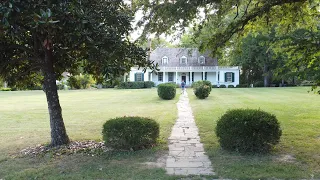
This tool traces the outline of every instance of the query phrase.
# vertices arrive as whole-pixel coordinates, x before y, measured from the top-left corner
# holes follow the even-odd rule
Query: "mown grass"
[[[305,179],[320,178],[320,113],[319,109],[320,105],[320,96],[307,93],[308,88],[268,88],[238,89],[234,88],[226,89],[213,89],[209,97],[204,100],[200,100],[195,97],[191,89],[188,90],[190,101],[195,117],[197,125],[200,131],[201,140],[205,145],[205,149],[213,164],[215,171],[220,177],[236,179]],[[281,141],[269,155],[246,155],[224,151],[220,147],[215,132],[216,121],[229,109],[234,108],[249,108],[260,109],[275,114],[280,122],[283,133]]]
[[[42,91],[0,92],[0,118],[1,122],[0,131],[0,179],[171,179],[176,178],[166,175],[164,169],[160,168],[152,167],[142,164],[144,162],[155,162],[167,149],[167,140],[177,116],[176,102],[178,101],[178,95],[174,100],[166,101],[160,99],[157,95],[156,89],[138,90],[90,90],[68,91],[59,91],[60,100],[63,111],[64,120],[69,137],[73,140],[92,140],[101,141],[102,137],[101,133],[103,123],[112,118],[122,116],[139,116],[150,117],[156,120],[160,125],[160,146],[152,149],[135,152],[114,152],[106,153],[101,156],[92,156],[82,154],[67,156],[54,156],[50,153],[43,156],[33,158],[29,157],[18,158],[13,156],[22,149],[27,147],[50,142],[50,132],[48,112],[45,95]]]

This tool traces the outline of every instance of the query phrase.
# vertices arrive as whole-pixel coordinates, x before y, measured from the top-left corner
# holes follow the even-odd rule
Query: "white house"
[[[209,54],[201,54],[197,49],[189,48],[158,48],[150,53],[150,61],[154,61],[154,63],[159,63],[159,72],[153,72],[148,69],[145,73],[140,69],[139,71],[138,67],[132,67],[129,76],[129,81],[153,81],[156,85],[167,82],[174,82],[180,84],[183,80],[187,85],[191,85],[193,81],[194,82],[200,80],[206,80],[210,81],[214,85],[233,85],[235,86],[239,84],[239,80],[240,66],[218,66],[217,58],[212,58],[207,55]]]

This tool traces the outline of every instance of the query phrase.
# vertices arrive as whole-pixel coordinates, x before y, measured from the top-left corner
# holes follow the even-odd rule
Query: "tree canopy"
[[[74,1],[44,0],[40,1],[36,0],[3,0],[0,4],[0,76],[4,79],[11,85],[24,84],[32,82],[34,77],[42,76],[43,89],[46,94],[50,116],[51,134],[51,145],[56,146],[70,142],[69,141],[64,125],[57,91],[56,80],[66,71],[73,74],[82,66],[84,71],[94,75],[97,79],[104,75],[118,75],[128,71],[135,65],[142,67],[153,67],[152,63],[146,60],[146,52],[135,44],[130,42],[127,37],[131,29],[131,22],[133,18],[133,13],[129,7],[121,1],[88,0]]]
[[[236,34],[242,33],[248,29],[252,29],[253,26],[257,27],[262,22],[272,28],[272,24],[282,24],[281,28],[287,30],[291,29],[303,23],[309,19],[311,15],[319,15],[319,0],[232,0],[228,1],[214,0],[191,0],[187,2],[183,0],[167,0],[163,1],[155,0],[150,1],[144,0],[133,0],[133,8],[142,10],[145,16],[140,22],[140,26],[145,25],[143,36],[149,33],[155,33],[159,34],[166,33],[170,33],[177,30],[183,30],[191,25],[195,28],[196,32],[201,33],[201,30],[207,28],[208,35],[205,40],[201,42],[200,47],[202,50],[209,49],[215,54],[228,43],[231,38]]]

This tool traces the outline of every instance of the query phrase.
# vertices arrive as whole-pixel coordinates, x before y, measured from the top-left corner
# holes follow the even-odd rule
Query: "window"
[[[136,73],[136,80],[134,81],[143,81],[143,73]]]
[[[169,82],[173,82],[174,76],[173,72],[168,72],[168,80]]]
[[[199,62],[199,64],[205,64],[205,57],[204,56],[200,56],[198,60]]]
[[[168,57],[164,56],[162,59],[162,64],[168,64]]]
[[[180,64],[187,64],[187,58],[184,56],[180,58]]]
[[[163,72],[159,72],[158,75],[158,81],[162,82],[163,80]]]
[[[232,82],[233,81],[232,78],[233,80],[232,75],[234,73],[228,72],[227,72],[225,77],[225,79],[226,77],[225,82]]]

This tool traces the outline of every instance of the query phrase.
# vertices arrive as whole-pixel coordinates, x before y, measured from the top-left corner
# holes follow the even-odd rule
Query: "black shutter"
[[[232,82],[235,82],[235,73],[232,73]]]
[[[227,82],[227,73],[225,73],[225,82]]]
[[[205,72],[205,80],[207,80],[207,72]]]

